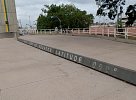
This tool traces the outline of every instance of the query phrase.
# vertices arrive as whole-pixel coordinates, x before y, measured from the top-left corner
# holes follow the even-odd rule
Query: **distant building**
[[[18,27],[17,22],[16,9],[15,4],[15,0],[0,0],[0,33],[11,32],[16,32]]]

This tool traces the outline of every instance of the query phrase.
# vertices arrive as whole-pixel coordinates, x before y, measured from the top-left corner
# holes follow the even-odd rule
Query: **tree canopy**
[[[95,0],[97,5],[99,6],[98,10],[97,11],[97,15],[103,16],[107,16],[106,15],[112,20],[113,20],[117,17],[115,16],[119,17],[116,19],[120,19],[119,18],[123,12],[123,5],[125,5],[126,0],[100,0],[102,1],[98,0]],[[136,5],[130,5],[127,9],[126,13],[125,13],[128,17],[128,21],[126,23],[127,26],[131,26],[134,22],[136,19]]]
[[[40,29],[55,28],[55,27],[62,28],[60,27],[65,28],[83,28],[87,27],[93,23],[93,20],[94,18],[92,14],[87,14],[87,12],[86,11],[82,11],[74,6],[75,5],[67,5],[69,4],[65,5],[63,4],[58,6],[54,4],[50,5],[44,5],[44,8],[42,10],[43,14],[40,14],[37,20],[37,28]],[[60,25],[61,23],[61,27]]]
[[[126,23],[127,26],[133,26],[131,25],[135,22],[136,18],[136,4],[134,5],[129,5],[129,7],[127,9],[126,13],[125,13],[128,17],[128,21]]]

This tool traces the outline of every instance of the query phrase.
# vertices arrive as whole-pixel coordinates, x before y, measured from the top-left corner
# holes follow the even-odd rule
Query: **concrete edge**
[[[136,85],[136,71],[129,69],[125,68],[115,65],[104,62],[91,58],[89,58],[84,56],[69,52],[58,49],[51,47],[36,43],[26,40],[18,38],[18,41],[31,46],[44,51],[60,57],[76,63],[80,64],[92,69],[108,75],[121,80],[131,84],[134,85]]]
[[[113,37],[104,36],[100,35],[101,36],[97,35],[86,35],[88,34],[84,35],[78,35],[80,34],[76,35],[73,34],[69,36],[79,36],[90,37],[99,38],[103,39],[110,40],[117,42],[127,43],[128,44],[132,44],[136,45],[136,40],[127,39],[119,38],[115,37],[117,38]]]
[[[15,33],[13,32],[7,32],[3,33],[0,33],[0,39],[5,38],[14,38],[15,37]]]
[[[127,39],[117,38],[112,37],[100,36],[90,36],[93,37],[100,38],[114,41],[119,42],[130,44],[135,44],[136,46],[136,40]]]

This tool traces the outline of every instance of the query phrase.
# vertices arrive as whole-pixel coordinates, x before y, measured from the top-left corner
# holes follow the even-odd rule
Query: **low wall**
[[[3,33],[0,33],[0,38],[14,38],[15,37],[15,33],[7,32]]]
[[[62,58],[66,59],[73,62],[83,65],[87,67],[95,70],[108,75],[124,81],[134,85],[136,85],[136,71],[134,70],[128,69],[120,66],[114,65],[104,62],[91,58],[86,57],[81,55],[76,54],[66,51],[65,51],[55,48],[43,45],[43,44],[36,43],[26,40],[24,40],[20,38],[18,38],[18,42],[19,41],[23,43],[39,49],[52,54],[56,56],[58,56]]]

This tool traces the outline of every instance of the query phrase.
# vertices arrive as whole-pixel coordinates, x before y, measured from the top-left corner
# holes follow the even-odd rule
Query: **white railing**
[[[36,35],[41,34],[41,35],[44,34],[42,35],[49,34],[57,34],[58,32],[54,30],[56,29],[39,29],[41,30],[33,29],[19,29],[20,34],[24,35],[27,34],[32,34],[34,35],[38,34]]]
[[[43,29],[39,30],[33,29],[24,29],[26,30],[22,29],[18,31],[20,31],[20,33],[27,34],[32,34],[37,35],[35,34],[40,35],[38,34],[43,35],[54,35],[52,34],[56,35],[54,34],[70,35],[95,35],[111,37],[117,38],[118,37],[125,37],[123,38],[128,39],[130,37],[136,37],[136,27],[134,28],[129,27],[125,28],[121,28],[109,27],[91,27],[89,28],[79,28],[65,29],[57,31],[54,29]]]
[[[100,36],[114,37],[114,38],[121,37],[127,39],[130,37],[136,37],[136,28],[126,27],[128,28],[122,28],[108,27],[92,27],[90,28],[86,29],[88,28],[80,29],[79,28],[77,29],[78,28],[72,29],[67,30],[71,32],[68,32],[73,35],[100,35],[98,36],[102,35]]]

